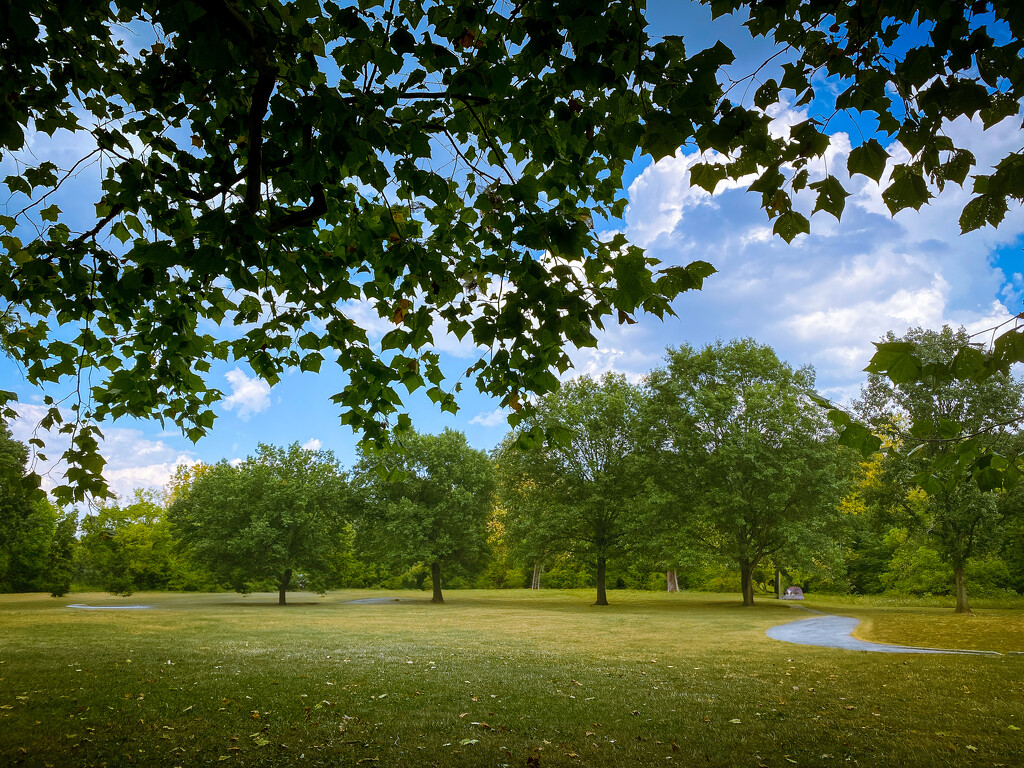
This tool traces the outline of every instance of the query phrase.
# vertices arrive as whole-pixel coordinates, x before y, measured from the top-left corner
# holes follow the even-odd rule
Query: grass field
[[[136,594],[129,598],[81,593],[57,600],[39,595],[0,595],[0,766],[175,765],[486,766],[655,766],[1024,765],[1024,656],[902,656],[800,647],[767,639],[765,628],[808,615],[769,598],[746,610],[730,595],[611,592],[609,608],[592,608],[590,592],[448,592],[445,606],[431,606],[420,593],[397,593],[408,600],[386,604],[347,604],[349,600],[382,593],[291,594],[292,605],[280,609],[274,596]],[[1010,608],[982,610],[965,620],[937,607],[807,602],[807,606],[865,618],[857,634],[864,639],[945,647],[1024,650],[1024,610]],[[67,608],[71,603],[152,605],[148,610],[86,611]]]

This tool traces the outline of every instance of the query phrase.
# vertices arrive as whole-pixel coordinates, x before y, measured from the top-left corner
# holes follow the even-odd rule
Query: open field
[[[137,594],[129,598],[79,593],[58,600],[39,595],[0,595],[0,765],[233,765],[644,766],[1013,765],[1024,764],[1024,657],[904,656],[807,648],[766,639],[766,627],[810,615],[766,598],[750,610],[728,595],[612,592],[610,608],[591,608],[592,593],[545,591],[451,591],[444,606],[429,605],[421,593],[390,593],[417,600],[387,604],[345,604],[372,592],[289,595],[294,604],[280,609],[272,596]],[[948,609],[807,601],[807,606],[866,618],[857,634],[865,640],[1024,651],[1023,610],[983,609],[974,618],[951,617]],[[149,610],[87,611],[65,608],[70,603],[153,605]]]

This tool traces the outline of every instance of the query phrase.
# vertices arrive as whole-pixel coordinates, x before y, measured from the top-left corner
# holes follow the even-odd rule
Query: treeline
[[[409,429],[398,432],[399,448],[363,453],[354,467],[345,471],[329,451],[263,446],[244,462],[183,467],[162,492],[144,492],[81,516],[56,510],[24,480],[27,451],[4,430],[0,440],[3,482],[0,500],[0,589],[8,591],[99,589],[123,594],[138,590],[274,590],[284,604],[288,590],[372,587],[429,589],[439,603],[444,588],[596,587],[598,605],[607,603],[609,588],[741,590],[746,605],[780,579],[815,592],[956,595],[958,610],[969,611],[968,594],[989,596],[1024,591],[1024,488],[985,490],[955,471],[953,421],[1013,448],[1022,405],[1022,386],[1009,374],[970,385],[933,382],[900,385],[872,376],[853,405],[853,415],[884,438],[884,451],[866,460],[840,443],[815,388],[812,368],[791,368],[769,348],[748,339],[696,348],[669,348],[663,365],[637,383],[616,375],[575,379],[538,401],[491,455],[471,448],[457,431],[425,436]],[[902,340],[933,359],[950,359],[968,338],[947,328],[939,332],[913,330]]]

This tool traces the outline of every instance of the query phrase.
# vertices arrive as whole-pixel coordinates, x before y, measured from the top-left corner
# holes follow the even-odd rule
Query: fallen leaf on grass
[[[735,724],[740,724],[742,720],[738,719],[730,719],[729,722]]]
[[[973,752],[977,752],[978,750],[977,746],[971,745],[966,745],[966,749]]]
[[[475,744],[479,743],[479,739],[466,738],[468,739],[463,739],[459,741],[459,744],[463,746]]]

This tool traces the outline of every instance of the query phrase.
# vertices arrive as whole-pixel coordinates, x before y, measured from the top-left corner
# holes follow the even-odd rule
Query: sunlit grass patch
[[[274,596],[194,595],[76,595],[61,602],[38,596],[0,596],[0,764],[46,765],[184,765],[206,762],[246,764],[524,766],[533,758],[541,765],[804,765],[904,763],[908,765],[1014,764],[1024,745],[1024,665],[1017,658],[901,657],[800,647],[765,638],[766,627],[808,615],[767,599],[751,610],[740,607],[736,596],[613,592],[609,608],[594,608],[589,591],[452,591],[443,607],[416,600],[382,604],[350,604],[370,591],[295,596],[296,605],[278,608]],[[79,611],[62,605],[87,602],[97,604],[144,603],[156,606],[148,611]],[[879,621],[889,612],[856,606]]]

